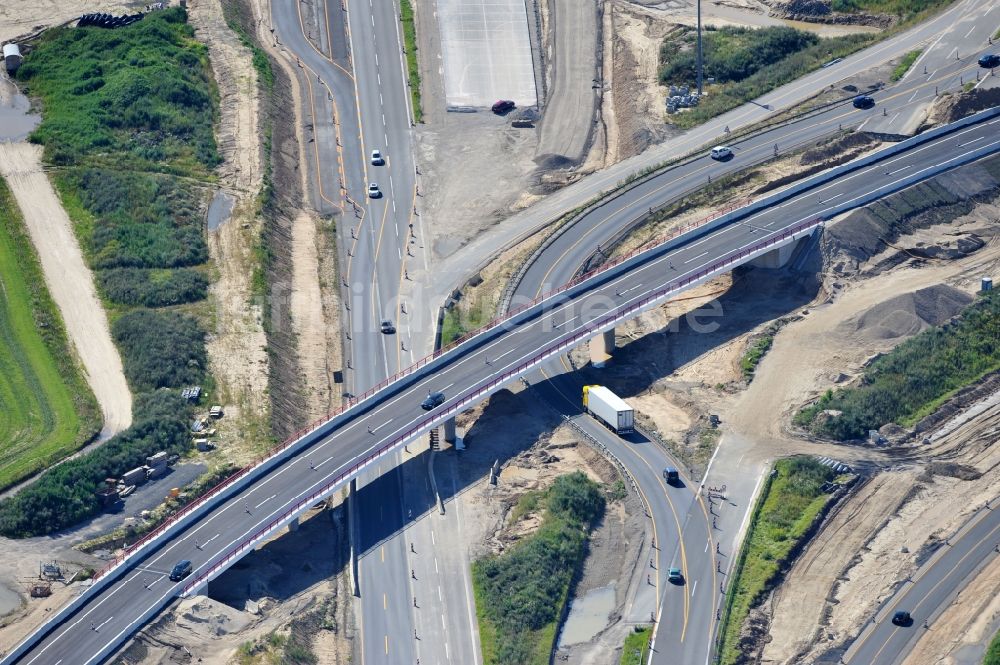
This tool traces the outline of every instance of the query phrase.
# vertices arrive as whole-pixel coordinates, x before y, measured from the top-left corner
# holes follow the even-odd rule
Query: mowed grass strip
[[[62,327],[45,287],[40,266],[26,233],[18,208],[5,182],[0,178],[0,412],[5,416],[0,419],[0,488],[5,488],[69,455],[93,436],[100,426],[94,398],[82,381],[68,348]]]
[[[649,645],[652,634],[652,629],[648,626],[635,626],[632,632],[627,635],[625,641],[620,661],[620,665],[645,665],[649,655]]]

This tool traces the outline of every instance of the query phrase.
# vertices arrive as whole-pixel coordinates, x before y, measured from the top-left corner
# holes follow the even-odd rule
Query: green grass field
[[[644,665],[647,661],[649,654],[649,643],[652,636],[652,629],[648,626],[636,626],[632,632],[628,634],[625,640],[623,649],[620,661],[620,665]]]
[[[41,270],[13,198],[4,181],[0,178],[0,411],[5,415],[0,420],[0,488],[5,488],[70,454],[97,433],[100,425],[95,400],[83,381],[68,350],[62,326],[44,285]]]

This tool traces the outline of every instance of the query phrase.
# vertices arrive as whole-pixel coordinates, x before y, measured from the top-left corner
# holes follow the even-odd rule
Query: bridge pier
[[[457,438],[456,419],[453,417],[447,420],[441,425],[443,432],[443,437],[446,442],[454,444]]]
[[[299,526],[299,517],[295,517],[289,522],[288,526],[289,532],[294,532],[298,530]]]
[[[611,329],[590,339],[590,357],[592,365],[596,368],[604,367],[606,363],[611,357],[615,347],[615,330]]]
[[[779,269],[785,266],[789,261],[798,245],[798,241],[794,241],[780,246],[752,260],[749,265],[766,269]]]
[[[351,479],[347,499],[348,530],[350,546],[349,548],[350,556],[350,575],[352,582],[352,589],[354,597],[360,597],[360,591],[358,561],[356,549],[357,541],[355,531],[357,523],[356,509],[357,483],[356,479]]]

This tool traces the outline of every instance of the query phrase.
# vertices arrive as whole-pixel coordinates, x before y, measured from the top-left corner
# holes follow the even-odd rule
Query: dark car
[[[666,467],[663,471],[663,477],[667,484],[672,485],[679,483],[679,473],[677,469],[672,467]]]
[[[445,396],[443,392],[431,392],[421,404],[421,408],[425,410],[430,410],[442,404],[445,400]]]
[[[894,613],[891,621],[894,625],[901,626],[910,626],[913,622],[912,618],[909,612],[905,611],[898,611]]]
[[[669,569],[667,578],[670,583],[679,585],[684,583],[684,578],[682,572],[680,568],[673,567]]]
[[[169,575],[169,579],[172,581],[179,581],[188,575],[192,570],[192,563],[188,560],[182,560],[176,564]]]
[[[498,100],[491,107],[492,112],[496,114],[505,114],[515,109],[516,105],[514,101],[510,100]]]
[[[866,95],[857,95],[853,100],[853,107],[860,109],[866,109],[871,108],[875,106],[875,101],[873,97]]]
[[[1000,54],[985,54],[979,58],[978,63],[980,67],[991,69],[1000,67]]]
[[[390,320],[386,319],[381,321],[380,329],[383,334],[392,334],[396,332],[396,329],[394,325]]]

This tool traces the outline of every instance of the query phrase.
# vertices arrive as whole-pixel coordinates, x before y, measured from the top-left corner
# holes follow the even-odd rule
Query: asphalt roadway
[[[901,662],[921,637],[929,630],[933,635],[935,617],[1000,550],[1000,510],[984,507],[976,511],[970,520],[957,534],[946,540],[923,566],[883,605],[843,656],[840,662],[849,665],[894,665]],[[901,610],[908,611],[912,618],[912,625],[898,626],[892,623],[893,614]]]
[[[129,637],[134,619],[166,605],[188,585],[195,591],[202,575],[220,571],[219,562],[232,556],[242,545],[283,516],[302,498],[340,478],[359,460],[388,445],[401,445],[403,437],[414,437],[447,417],[452,411],[479,401],[483,393],[501,389],[505,383],[494,378],[529,371],[540,359],[553,356],[580,337],[591,336],[599,322],[630,307],[653,307],[680,290],[679,284],[717,265],[720,261],[825,215],[834,205],[864,201],[864,196],[976,149],[1000,150],[1000,119],[996,118],[949,134],[796,195],[793,199],[708,232],[691,232],[670,249],[654,249],[642,255],[626,275],[599,274],[575,291],[562,294],[514,326],[501,326],[452,350],[433,374],[400,380],[367,401],[331,434],[296,455],[286,458],[253,484],[238,491],[199,520],[150,544],[147,554],[117,582],[88,598],[74,615],[44,635],[37,644],[15,662],[54,665],[97,662],[99,655]],[[175,583],[166,578],[171,566],[180,559],[190,559],[195,567],[190,579]],[[418,406],[429,390],[445,391],[447,399],[430,414]]]
[[[604,192],[612,191],[625,178],[708,145],[726,142],[725,126],[733,131],[759,123],[788,108],[845,79],[899,57],[922,45],[931,43],[954,26],[956,18],[984,6],[984,0],[961,0],[932,18],[885,41],[850,56],[837,64],[816,71],[665,142],[649,149],[639,155],[587,176],[547,197],[529,208],[509,217],[501,224],[470,240],[457,252],[438,261],[435,271],[442,279],[426,287],[434,292],[427,297],[434,302],[443,302],[451,291],[461,285],[500,249],[518,238],[539,229]],[[967,38],[982,37],[982,41],[965,43],[955,53],[970,73],[979,54],[987,48],[985,36],[974,34]],[[770,139],[771,146],[795,143],[794,135],[785,140],[780,133]],[[896,104],[907,104],[907,96],[893,99]],[[875,112],[880,113],[882,108],[877,105]]]

